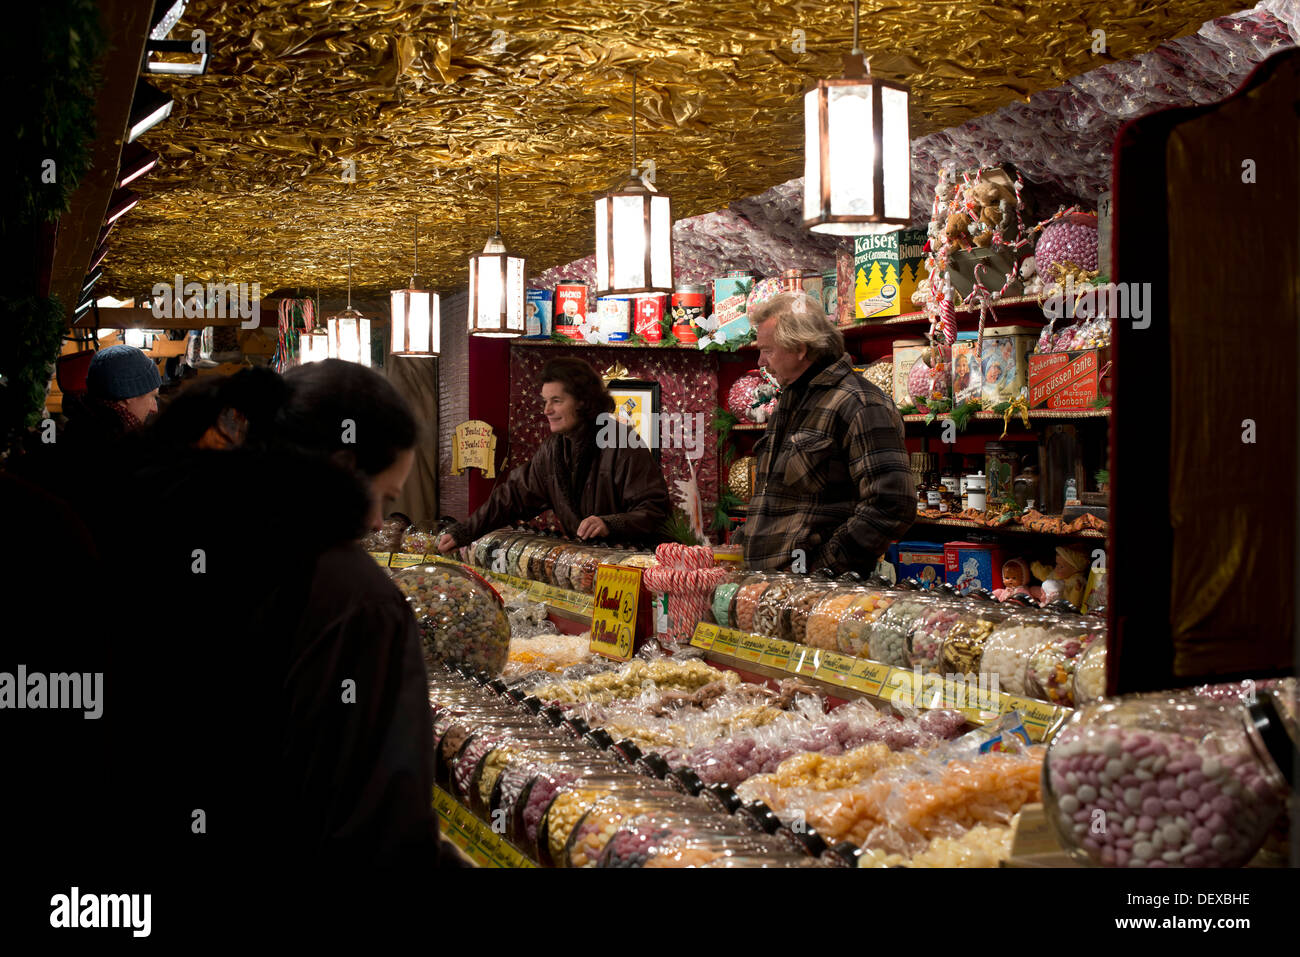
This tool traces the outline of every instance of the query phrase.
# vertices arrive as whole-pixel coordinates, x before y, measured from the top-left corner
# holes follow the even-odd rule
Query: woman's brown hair
[[[579,406],[579,414],[585,421],[593,421],[602,413],[613,413],[615,402],[596,370],[586,361],[578,358],[564,357],[548,361],[542,371],[538,386],[552,382],[560,384],[569,395],[575,399]]]

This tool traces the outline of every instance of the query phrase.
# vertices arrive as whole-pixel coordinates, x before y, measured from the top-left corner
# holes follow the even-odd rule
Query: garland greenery
[[[684,511],[679,507],[674,507],[673,511],[662,527],[667,536],[673,541],[688,545],[698,545],[703,544],[691,528],[689,519]]]
[[[11,107],[10,135],[4,154],[2,174],[8,188],[6,216],[0,217],[0,240],[6,248],[39,249],[41,230],[69,210],[74,192],[89,167],[95,131],[95,98],[99,84],[96,63],[105,44],[95,0],[47,0],[34,8],[36,27],[23,41],[35,47],[26,51],[36,62],[35,69],[20,70],[8,94]],[[36,294],[37,278],[35,271],[10,277],[7,293],[0,295],[0,438],[7,450],[39,419],[64,333],[65,303]]]
[[[713,511],[713,520],[709,530],[724,531],[730,527],[730,513],[744,506],[743,500],[728,490],[722,491]]]

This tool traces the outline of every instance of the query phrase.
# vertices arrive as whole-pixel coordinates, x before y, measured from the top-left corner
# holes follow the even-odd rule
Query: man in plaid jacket
[[[783,387],[780,399],[763,438],[755,447],[758,471],[746,521],[734,539],[743,544],[746,564],[756,570],[814,571],[825,568],[837,574],[852,570],[869,575],[889,543],[904,534],[915,519],[916,495],[901,419],[891,398],[853,371],[842,333],[829,322],[819,303],[802,293],[782,293],[757,308],[750,318],[756,329],[761,363]]]

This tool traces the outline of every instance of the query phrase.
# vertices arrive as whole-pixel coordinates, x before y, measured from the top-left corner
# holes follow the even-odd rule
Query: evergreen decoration
[[[720,531],[726,531],[730,526],[730,514],[744,506],[744,501],[730,491],[723,491],[713,511],[713,521],[709,530]]]
[[[691,527],[689,519],[684,511],[679,507],[675,507],[663,526],[663,530],[670,540],[687,545],[698,545],[703,544],[695,534]]]
[[[38,272],[48,264],[39,261],[43,232],[69,210],[74,192],[91,163],[95,128],[95,99],[100,83],[96,65],[105,44],[95,0],[45,0],[29,9],[34,22],[22,35],[23,51],[34,63],[10,73],[10,134],[0,160],[0,173],[8,190],[5,213],[0,218],[0,241],[6,249],[30,251],[17,259],[0,302],[0,449],[13,448],[27,429],[39,422],[64,332],[66,307],[55,298],[37,295]]]
[[[1109,407],[1110,403],[1110,399],[1108,396],[1098,395],[1091,404],[1091,407],[1096,410],[1100,410]]]
[[[982,409],[979,401],[972,400],[955,407],[950,416],[958,431],[965,431],[974,415]]]

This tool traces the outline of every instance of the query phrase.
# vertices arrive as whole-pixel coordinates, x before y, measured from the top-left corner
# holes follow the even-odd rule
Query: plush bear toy
[[[970,248],[971,240],[969,230],[971,219],[964,213],[951,213],[948,218],[944,231],[944,237],[948,244],[964,249]]]

